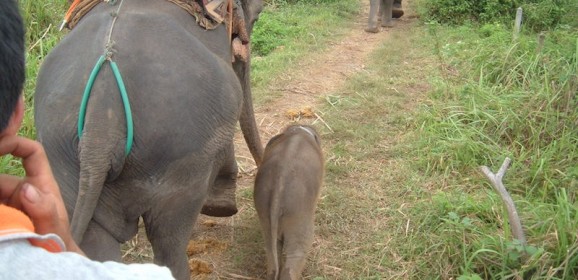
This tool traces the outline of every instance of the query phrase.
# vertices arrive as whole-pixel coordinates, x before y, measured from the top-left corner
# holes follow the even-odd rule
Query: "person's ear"
[[[24,119],[25,106],[24,97],[20,97],[16,105],[15,109],[8,123],[8,125],[5,130],[0,133],[0,136],[13,136],[17,134],[20,127],[22,123],[23,117]]]

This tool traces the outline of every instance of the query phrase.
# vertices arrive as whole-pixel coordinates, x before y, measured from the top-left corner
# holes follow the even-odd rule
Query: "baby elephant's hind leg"
[[[295,280],[300,279],[305,266],[308,253],[312,246],[314,239],[314,228],[313,221],[310,223],[301,227],[286,229],[284,230],[283,245],[283,253],[282,255],[283,261],[279,280]]]

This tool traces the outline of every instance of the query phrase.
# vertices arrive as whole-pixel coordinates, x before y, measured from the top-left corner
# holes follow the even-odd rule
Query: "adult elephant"
[[[378,22],[381,17],[381,26],[386,27],[393,27],[394,23],[393,18],[399,18],[403,16],[404,12],[402,8],[402,0],[370,0],[370,8],[367,27],[365,29],[366,32],[376,33],[379,32]]]
[[[194,17],[178,6],[165,0],[118,0],[99,2],[46,57],[38,76],[35,100],[35,119],[38,138],[44,145],[70,215],[73,236],[90,258],[101,260],[121,260],[120,245],[137,234],[139,217],[143,219],[148,237],[152,245],[156,263],[168,266],[178,279],[189,279],[186,247],[199,212],[217,216],[229,216],[235,213],[234,195],[237,171],[233,139],[238,120],[247,143],[257,163],[261,161],[262,147],[254,117],[249,77],[250,61],[237,60],[232,66],[231,42],[225,24],[209,32],[198,25]],[[242,0],[248,34],[262,8],[262,0]],[[100,70],[91,75],[99,58],[105,58]],[[129,102],[123,103],[121,92],[125,92]],[[117,68],[121,78],[116,78],[113,66]],[[84,100],[88,100],[85,110],[80,110]],[[82,97],[88,85],[90,95]]]

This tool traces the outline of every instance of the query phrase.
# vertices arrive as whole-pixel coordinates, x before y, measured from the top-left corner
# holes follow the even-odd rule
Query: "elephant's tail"
[[[261,164],[264,152],[259,133],[258,127],[256,123],[250,81],[250,56],[246,63],[235,63],[235,70],[241,82],[243,90],[243,105],[239,121],[242,132],[247,145],[258,168]]]
[[[76,203],[72,217],[71,224],[71,230],[74,240],[78,243],[82,242],[83,237],[93,216],[105,182],[106,176],[106,171],[104,167],[108,167],[106,165],[96,166],[91,168],[87,168],[82,159],[81,164],[79,182],[79,189]]]
[[[109,94],[118,92],[114,83],[101,82],[96,83],[87,106],[86,115],[78,146],[78,155],[80,166],[78,192],[76,203],[71,221],[71,229],[74,240],[79,244],[82,240],[89,224],[93,218],[104,187],[107,181],[111,181],[117,178],[123,169],[126,159],[125,151],[126,137],[126,123],[119,94]],[[102,71],[101,76],[108,75],[107,71]]]
[[[271,245],[271,254],[273,258],[274,270],[274,275],[273,279],[277,280],[279,278],[280,270],[280,264],[279,253],[278,249],[279,241],[283,239],[282,233],[279,229],[279,221],[282,215],[280,201],[281,201],[284,187],[284,181],[282,175],[277,183],[280,189],[273,191],[273,196],[271,202],[270,209],[270,213]]]

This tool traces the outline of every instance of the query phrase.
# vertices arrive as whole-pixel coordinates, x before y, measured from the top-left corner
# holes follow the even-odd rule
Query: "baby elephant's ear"
[[[268,146],[272,144],[276,141],[282,136],[285,134],[282,133],[277,135],[276,135],[270,139],[267,145]]]
[[[313,129],[313,134],[316,142],[318,146],[322,147],[321,146],[320,138],[318,134],[315,130],[314,131]]]
[[[321,145],[320,140],[320,138],[317,132],[314,127],[307,125],[303,125],[298,127],[304,130],[314,138],[317,144],[318,145],[320,146]]]

